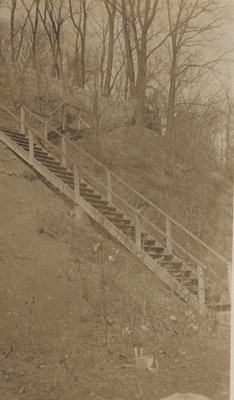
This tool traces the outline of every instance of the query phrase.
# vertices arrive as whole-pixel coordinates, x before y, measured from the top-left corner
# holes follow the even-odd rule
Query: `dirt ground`
[[[71,215],[71,206],[64,201],[41,182],[29,168],[0,143],[0,318],[0,400],[93,400],[101,398],[107,400],[158,400],[177,392],[185,393],[189,392],[203,394],[213,400],[227,400],[229,388],[229,329],[207,327],[200,333],[182,336],[179,328],[173,332],[174,346],[172,350],[171,339],[163,341],[158,331],[158,367],[151,371],[127,367],[123,354],[122,328],[126,322],[120,312],[120,301],[125,296],[119,292],[116,296],[114,286],[106,289],[114,294],[108,316],[104,324],[99,298],[95,297],[95,285],[87,284],[85,272],[95,277],[98,261],[97,245],[103,246],[102,260],[106,266],[115,259],[121,274],[125,273],[126,264],[135,265],[137,271],[141,268],[134,258],[115,242],[106,236],[93,224],[85,218],[77,225]],[[175,301],[167,295],[167,291],[157,282],[156,292],[165,308],[164,318],[168,318],[168,310],[174,310]],[[128,357],[134,357],[133,346],[129,345],[127,349]]]

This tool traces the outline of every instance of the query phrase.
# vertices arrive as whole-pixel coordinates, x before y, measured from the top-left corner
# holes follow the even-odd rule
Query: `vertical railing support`
[[[232,265],[230,264],[227,266],[228,270],[228,280],[229,296],[229,300],[231,304],[232,299],[231,295],[232,297]]]
[[[46,118],[45,123],[44,134],[44,138],[47,139],[48,139],[48,118]]]
[[[110,170],[107,170],[107,198],[108,202],[112,203],[112,193],[111,191],[112,189],[111,174]]]
[[[136,245],[138,250],[141,250],[141,228],[139,215],[137,212],[135,215],[135,235]]]
[[[66,157],[67,155],[66,140],[64,136],[62,136],[61,150],[62,152],[62,166],[66,167],[67,163]]]
[[[73,167],[74,177],[74,203],[75,201],[76,205],[79,205],[80,195],[80,188],[79,175],[79,171],[76,165],[74,163]]]
[[[167,248],[170,253],[172,253],[172,244],[171,237],[172,239],[171,230],[171,223],[169,218],[167,216],[166,218],[166,242]]]
[[[34,161],[34,146],[33,133],[30,129],[28,134],[29,138],[29,161],[30,165],[33,165]]]
[[[25,110],[23,106],[22,105],[20,112],[20,122],[21,120],[20,128],[20,132],[23,134],[25,134]]]
[[[62,108],[62,131],[65,131],[66,127],[66,122],[65,109],[65,105],[63,105]]]
[[[80,130],[81,128],[81,112],[82,111],[78,110],[77,117],[77,130]]]
[[[198,293],[200,309],[200,314],[204,314],[205,310],[205,291],[204,274],[202,269],[198,264],[197,268],[198,286]]]

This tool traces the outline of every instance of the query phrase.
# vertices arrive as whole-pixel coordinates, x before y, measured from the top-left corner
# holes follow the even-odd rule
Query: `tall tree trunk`
[[[115,20],[111,19],[109,21],[109,34],[108,49],[107,64],[105,78],[103,95],[106,97],[109,97],[110,93],[111,80],[112,74],[113,63],[114,45],[114,21]]]
[[[53,49],[52,52],[52,69],[51,73],[52,77],[54,77],[60,79],[60,70],[58,54],[58,49]]]
[[[1,67],[3,65],[5,65],[5,58],[3,52],[2,37],[2,32],[0,27],[0,63]]]
[[[170,74],[170,85],[168,99],[167,111],[166,130],[166,141],[168,148],[168,159],[169,167],[171,167],[173,175],[175,172],[175,168],[176,150],[175,145],[176,147],[175,138],[175,120],[174,122],[175,114],[175,106],[176,84],[176,67],[175,62],[172,62],[172,64]]]
[[[102,51],[101,50],[100,65],[100,88],[102,93],[103,93],[104,81],[105,74],[104,69],[104,64],[106,52],[105,42],[103,42]]]
[[[234,116],[233,118],[234,112],[234,100],[229,94],[227,90],[226,94],[228,110],[227,113],[226,136],[225,151],[225,156],[224,154],[225,160],[225,169],[228,175],[233,173],[234,163],[234,155],[233,157],[234,151],[234,145],[233,147],[234,141]]]
[[[36,7],[35,20],[34,25],[32,28],[32,65],[33,69],[36,69],[37,65],[36,59],[37,43],[38,30],[39,14],[39,4],[40,0],[37,0]]]
[[[124,41],[125,45],[126,61],[126,67],[127,81],[129,81],[129,94],[130,98],[135,97],[136,93],[135,74],[133,58],[132,50],[131,45],[130,34],[129,30],[128,21],[126,15],[125,0],[122,0],[122,22]]]
[[[137,96],[137,110],[136,121],[138,125],[140,125],[144,124],[145,99],[146,95],[146,85],[147,63],[147,37],[145,33],[143,31],[141,39],[141,45],[139,49],[138,56],[138,70],[136,86]]]
[[[76,34],[75,47],[74,66],[75,81],[78,87],[79,85],[80,79],[79,74],[80,76],[80,72],[79,63],[80,65],[79,58],[80,60],[79,51],[79,31],[77,31]]]
[[[167,107],[166,133],[166,138],[169,148],[169,159],[173,166],[175,161],[175,109],[176,87],[176,82],[177,60],[177,56],[178,56],[177,52],[176,37],[172,34],[171,38],[172,42],[172,60],[170,72],[170,82],[168,98]]]
[[[103,95],[106,97],[110,97],[111,85],[111,81],[113,65],[114,47],[114,35],[115,19],[116,7],[115,9],[116,0],[113,0],[113,3],[109,4],[109,2],[105,1],[106,8],[108,12],[109,16],[109,28],[108,47],[107,66],[106,71],[105,78]]]
[[[83,0],[82,4],[83,14],[83,22],[81,38],[81,64],[80,83],[82,88],[84,88],[85,84],[85,61],[86,45],[86,41],[87,23],[87,19],[88,15],[86,5],[86,0]]]
[[[15,51],[15,13],[17,4],[17,0],[12,0],[11,5],[10,25],[10,40],[11,56],[11,60],[13,64],[16,60],[14,59],[16,58]]]
[[[170,75],[170,84],[168,97],[167,112],[166,133],[170,141],[173,141],[174,131],[174,125],[175,105],[176,85],[176,79],[175,75],[176,71],[175,67],[175,63],[173,63],[171,68]]]
[[[82,45],[81,43],[80,60],[79,66],[80,68],[79,75],[79,79],[78,86],[82,88],[84,88],[85,82],[85,40],[83,37],[81,40]]]
[[[129,80],[127,72],[125,73],[125,77],[124,92],[124,100],[127,100],[128,98],[129,84]]]
[[[73,4],[72,0],[69,0],[69,5],[70,17],[72,21],[74,27],[76,31],[75,59],[75,72],[77,85],[83,89],[85,85],[85,75],[86,71],[85,66],[86,41],[87,22],[88,14],[86,0],[81,0],[77,3],[79,4],[79,8],[74,8],[74,4]],[[77,18],[74,17],[77,16]]]

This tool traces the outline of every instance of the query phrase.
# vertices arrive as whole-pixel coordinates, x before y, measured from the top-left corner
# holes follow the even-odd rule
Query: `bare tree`
[[[7,35],[7,27],[1,20],[0,31],[0,65],[4,65],[6,61],[5,47],[6,43],[6,39],[5,39]],[[1,2],[0,5],[1,7]]]
[[[234,103],[231,95],[230,94],[230,89],[226,89],[225,92],[227,104],[227,115],[226,130],[226,134],[225,155],[225,168],[227,173],[231,175],[233,173],[234,159],[233,155],[234,141],[234,128],[233,117]]]
[[[134,66],[133,51],[133,47],[131,43],[131,25],[128,18],[127,17],[126,4],[125,0],[121,0],[121,6],[122,22],[124,41],[125,45],[126,63],[126,90],[124,91],[128,91],[128,81],[129,83],[129,93],[130,97],[135,97],[136,91],[136,86],[135,71]],[[127,98],[127,94],[126,92],[126,96]]]
[[[105,78],[105,65],[107,45],[108,31],[108,24],[104,15],[103,15],[101,20],[92,15],[91,25],[98,40],[98,45],[97,43],[96,49],[92,58],[92,64],[94,64],[92,67],[92,74],[94,77],[95,82],[94,86],[97,91],[97,80],[98,82],[98,86],[101,93],[103,93],[104,84]],[[98,79],[96,78],[98,74]]]
[[[149,30],[155,18],[157,10],[158,4],[158,0],[145,0],[143,3],[139,0],[135,1],[133,0],[129,0],[130,15],[137,57],[137,69],[136,88],[138,104],[137,109],[137,122],[142,125],[144,118],[145,96],[146,89],[147,69],[147,61],[148,57],[147,47]]]
[[[64,4],[63,0],[45,0],[44,7],[42,11],[39,7],[38,11],[46,33],[49,41],[51,50],[52,58],[52,75],[60,79],[63,75],[62,50],[62,45],[61,38],[62,28],[65,21],[68,18],[68,14],[64,8]]]
[[[111,90],[111,85],[112,69],[113,65],[114,49],[114,40],[115,42],[114,33],[115,24],[116,6],[116,0],[104,0],[106,9],[108,14],[108,49],[107,64],[105,78],[104,85],[104,89],[103,93],[105,97],[109,97]]]
[[[87,4],[87,0],[79,0],[77,5],[75,8],[73,0],[69,0],[69,8],[71,20],[76,31],[75,46],[75,58],[76,78],[78,86],[83,88],[85,84],[85,59],[86,43],[87,23],[88,13]]]
[[[28,15],[26,15],[23,19],[23,21],[19,21],[19,17],[17,20],[17,10],[18,0],[11,0],[10,6],[10,58],[12,63],[14,63],[18,61],[22,47],[26,28],[28,20]]]
[[[204,34],[212,30],[217,27],[217,19],[214,19],[212,15],[217,7],[210,0],[179,0],[175,1],[167,0],[167,13],[170,36],[170,61],[169,84],[167,107],[167,121],[166,132],[173,148],[173,139],[176,99],[178,91],[184,83],[188,86],[189,82],[188,74],[191,74],[191,69],[196,69],[198,74],[205,68],[209,69],[214,65],[217,60],[210,60],[200,63],[198,61],[198,53],[202,46],[199,40],[205,40]],[[194,80],[194,75],[192,79]]]
[[[106,43],[108,31],[108,25],[104,26],[103,26],[101,42],[102,43],[100,61],[100,86],[101,92],[103,92],[105,77],[105,73],[104,64],[106,56]]]
[[[11,2],[11,6],[10,23],[10,39],[11,57],[11,61],[14,62],[16,57],[15,52],[16,54],[15,47],[15,16],[16,12],[17,0],[12,0]]]
[[[21,0],[24,7],[27,13],[27,17],[28,17],[31,28],[31,37],[32,61],[32,66],[34,70],[36,67],[36,60],[37,40],[38,35],[39,15],[39,8],[40,0],[32,0],[31,4],[29,7],[25,0]]]

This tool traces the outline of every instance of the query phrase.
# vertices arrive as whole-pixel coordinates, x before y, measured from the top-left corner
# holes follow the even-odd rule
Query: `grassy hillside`
[[[100,132],[99,144],[96,145],[94,135],[85,135],[79,142],[82,147],[92,154],[134,187],[140,192],[196,235],[228,258],[231,256],[232,206],[232,181],[224,175],[216,164],[211,161],[209,153],[202,156],[192,167],[188,168],[188,158],[183,160],[179,156],[176,165],[175,174],[170,174],[168,156],[169,151],[166,139],[162,136],[156,135],[150,130],[133,127],[128,127],[121,129],[117,129],[107,132]],[[186,155],[186,146],[183,151]]]
[[[77,225],[74,220],[71,207],[39,180],[37,176],[8,150],[0,144],[0,178],[1,196],[0,219],[1,232],[0,243],[0,297],[1,332],[0,347],[1,370],[0,377],[0,394],[4,399],[53,400],[60,398],[64,400],[96,398],[127,400],[131,398],[144,398],[148,400],[158,400],[175,392],[199,392],[215,400],[228,400],[228,380],[229,360],[228,333],[218,330],[213,320],[201,320],[189,310],[142,267],[138,261],[88,219],[84,217]],[[134,355],[134,348],[136,344],[144,347],[145,354],[153,354],[159,365],[150,372],[127,367]]]
[[[208,141],[199,152],[191,153],[189,133],[184,127],[185,122],[182,117],[181,131],[177,132],[178,138],[176,144],[176,158],[175,169],[172,175],[170,168],[171,160],[169,154],[169,147],[166,137],[159,135],[150,130],[133,126],[108,130],[103,125],[98,133],[98,137],[92,128],[93,122],[86,114],[85,119],[91,125],[91,129],[82,132],[82,139],[77,143],[120,176],[157,205],[208,244],[217,250],[227,258],[231,256],[232,204],[232,181],[222,172]],[[39,112],[48,114],[59,104],[60,99],[35,96],[35,89],[30,92],[24,91],[24,81],[20,81],[17,87],[8,79],[5,69],[0,69],[0,85],[2,89],[0,95],[0,101],[18,111],[22,102]],[[61,126],[61,113],[56,113],[54,125]],[[207,118],[212,120],[205,123],[210,125],[215,117],[209,114]],[[69,109],[70,116],[75,117],[74,110]],[[6,115],[1,112],[1,119],[3,124]],[[195,127],[192,118],[191,129]],[[69,125],[76,126],[76,120]]]

